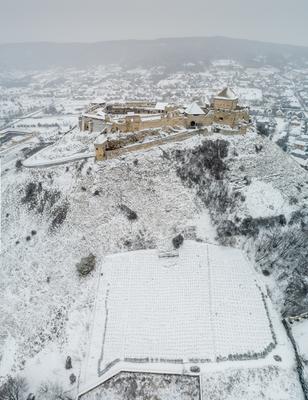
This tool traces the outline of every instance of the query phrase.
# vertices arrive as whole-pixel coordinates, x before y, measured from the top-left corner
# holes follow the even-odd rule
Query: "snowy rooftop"
[[[100,134],[100,135],[96,137],[94,145],[95,144],[103,144],[107,142],[107,139],[105,134]]]
[[[196,102],[192,102],[185,110],[185,111],[187,114],[196,115],[203,115],[204,113],[204,112]]]
[[[92,112],[90,112],[84,113],[83,116],[86,117],[93,119],[96,119],[105,120],[106,116],[105,114],[101,109],[100,111],[96,110]]]
[[[162,369],[169,371],[173,363],[206,362],[215,362],[218,357],[227,357],[231,354],[261,353],[273,342],[273,338],[264,298],[258,285],[252,268],[241,251],[237,249],[189,241],[185,241],[179,252],[179,257],[160,258],[157,250],[146,250],[117,254],[106,257],[102,267],[102,276],[99,287],[91,344],[84,378],[86,383],[107,376],[117,363],[136,363],[136,369],[141,362],[144,372],[156,365],[162,365]]]
[[[227,87],[224,89],[219,93],[215,97],[215,98],[224,99],[234,100],[238,99],[238,97],[234,91],[229,87]]]
[[[155,106],[155,109],[158,110],[163,110],[163,112],[168,105],[168,103],[164,102],[157,102]]]
[[[103,98],[98,97],[98,98],[95,99],[90,102],[93,104],[102,104],[106,103],[106,100]]]

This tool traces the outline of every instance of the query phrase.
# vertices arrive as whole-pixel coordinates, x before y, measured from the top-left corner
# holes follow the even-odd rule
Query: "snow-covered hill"
[[[73,372],[78,377],[81,363],[85,356],[99,270],[97,266],[87,277],[80,277],[75,268],[81,258],[93,254],[99,267],[105,254],[130,250],[153,248],[180,233],[187,239],[216,242],[243,248],[255,263],[255,267],[264,281],[278,310],[284,314],[295,314],[307,309],[307,219],[308,177],[305,171],[270,141],[252,133],[245,136],[228,137],[224,136],[195,137],[179,144],[172,144],[143,153],[134,153],[121,158],[95,164],[93,159],[47,168],[17,170],[13,168],[2,172],[2,241],[3,263],[0,273],[1,296],[0,315],[2,355],[0,375],[21,371],[28,379],[32,391],[36,390],[43,380],[61,381],[68,390],[76,385],[69,385],[69,375]],[[72,356],[73,369],[64,370],[66,356]]]

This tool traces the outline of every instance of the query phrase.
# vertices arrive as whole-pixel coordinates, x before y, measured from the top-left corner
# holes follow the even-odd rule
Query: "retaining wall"
[[[114,150],[107,150],[106,153],[106,159],[110,159],[115,158],[124,154],[130,153],[136,151],[149,149],[156,146],[165,144],[173,142],[182,141],[190,138],[199,134],[201,133],[197,131],[195,132],[187,132],[181,133],[167,137],[168,138],[162,138],[145,143],[137,144],[122,148]]]

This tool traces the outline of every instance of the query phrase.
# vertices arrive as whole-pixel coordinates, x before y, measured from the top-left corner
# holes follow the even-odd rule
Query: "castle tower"
[[[230,110],[235,110],[237,106],[238,102],[238,98],[234,91],[231,88],[227,87],[224,89],[219,93],[215,96],[213,97],[212,102],[212,107],[217,110],[219,109]]]

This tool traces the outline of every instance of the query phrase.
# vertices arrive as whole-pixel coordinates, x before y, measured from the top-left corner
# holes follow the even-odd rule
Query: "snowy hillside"
[[[94,399],[96,391],[92,392],[87,390],[104,382],[100,389],[106,398],[114,398],[103,391],[109,386],[108,379],[123,371],[186,375],[197,370],[201,380],[206,379],[209,383],[201,386],[205,394],[209,391],[217,396],[217,376],[223,380],[237,372],[241,376],[249,375],[253,369],[265,379],[271,389],[283,377],[287,378],[287,384],[279,393],[280,399],[289,398],[287,392],[292,388],[295,398],[302,395],[293,372],[294,358],[286,334],[269,301],[268,296],[263,293],[263,286],[241,250],[191,241],[184,241],[176,256],[163,258],[157,249],[121,253],[105,257],[101,270],[101,275],[97,295],[88,355],[80,381],[81,399]],[[237,391],[235,387],[228,398],[233,399]],[[271,370],[276,371],[276,379],[270,374]],[[260,382],[255,381],[257,395]],[[237,399],[247,397],[243,397],[237,393]]]
[[[257,135],[251,134],[244,137],[220,138],[220,142],[213,143],[210,149],[208,142],[193,151],[178,151],[173,153],[178,174],[185,184],[196,189],[199,198],[209,210],[221,243],[235,245],[245,248],[250,257],[256,261],[256,267],[259,272],[263,272],[265,281],[271,287],[273,298],[283,314],[292,314],[302,313],[307,308],[306,283],[307,269],[307,226],[308,174],[277,146]]]
[[[167,237],[171,238],[182,232],[184,238],[217,243],[243,248],[254,264],[259,277],[267,287],[278,311],[285,315],[293,315],[307,310],[307,222],[308,174],[275,144],[251,132],[246,136],[199,136],[178,144],[172,144],[143,153],[134,153],[121,158],[95,164],[93,158],[60,166],[32,169],[11,167],[2,172],[2,233],[3,266],[0,271],[1,299],[0,305],[1,347],[0,376],[19,372],[27,377],[31,391],[35,392],[44,380],[61,382],[66,389],[76,393],[77,384],[70,384],[69,375],[73,372],[78,378],[81,364],[85,359],[100,265],[107,254],[142,249],[153,249]],[[96,268],[87,276],[79,276],[75,265],[91,252],[96,258]],[[65,370],[66,357],[71,355],[73,368]],[[275,375],[276,371],[270,371],[263,376]]]

